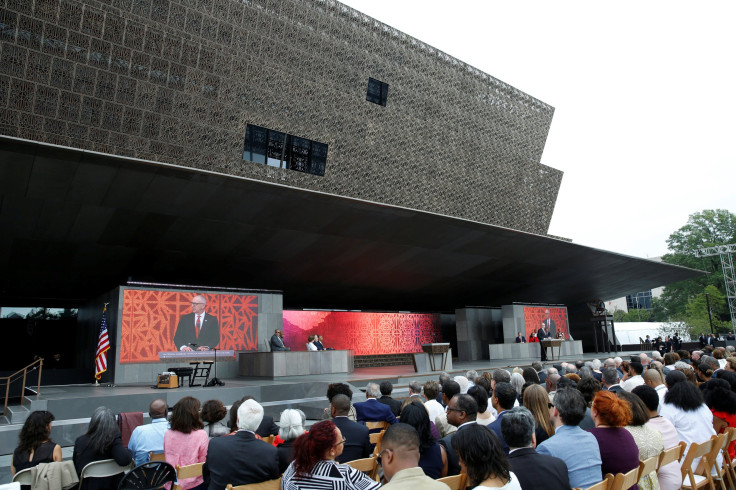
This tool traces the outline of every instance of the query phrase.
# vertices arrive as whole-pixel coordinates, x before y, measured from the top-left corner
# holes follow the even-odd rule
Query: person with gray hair
[[[514,388],[519,396],[521,396],[522,391],[525,381],[522,375],[518,373],[513,373],[510,378],[510,383]]]
[[[366,387],[366,401],[352,404],[356,411],[357,421],[361,422],[370,421],[385,421],[392,425],[397,422],[396,417],[390,407],[376,400],[380,394],[379,385],[371,381]]]
[[[239,430],[233,435],[215,438],[210,441],[202,471],[205,482],[209,481],[208,489],[212,490],[225,488],[229,483],[235,486],[262,482],[278,478],[280,473],[278,449],[270,444],[256,438],[255,431],[262,421],[264,412],[263,407],[253,399],[243,401],[237,411],[237,419],[236,423]],[[297,412],[293,418],[301,422],[301,417]]]
[[[619,383],[619,379],[618,372],[615,368],[605,368],[603,371],[602,381],[604,386],[603,389],[616,393],[624,389],[622,387]]]
[[[410,397],[416,397],[420,399],[422,398],[421,396],[422,390],[422,386],[418,381],[414,380],[409,383],[409,393]]]
[[[565,462],[558,458],[544,454],[540,454],[536,451],[535,420],[531,412],[526,407],[516,407],[505,414],[501,423],[502,434],[510,449],[509,456],[509,462],[520,483],[522,489],[557,490],[567,490],[571,488],[568,475],[568,470]]]
[[[477,371],[471,369],[466,372],[465,376],[468,380],[468,389],[472,388],[475,384],[476,379],[478,375]]]
[[[73,459],[77,474],[81,474],[83,467],[92,462],[110,459],[114,459],[120,466],[126,466],[132,462],[132,453],[123,446],[119,429],[115,417],[110,409],[103,406],[97,408],[90,419],[87,432],[76,439],[74,446]],[[100,490],[117,487],[125,473],[108,477],[85,480],[83,490]]]
[[[287,409],[282,412],[278,423],[279,429],[279,437],[284,441],[277,446],[276,445],[279,464],[279,471],[283,473],[294,458],[294,449],[293,444],[296,438],[305,433],[304,425],[306,418],[305,414],[301,410],[293,409]],[[350,403],[348,398],[348,404]]]
[[[456,382],[457,382],[460,387],[460,393],[465,394],[466,394],[468,389],[469,385],[467,378],[463,376],[456,376],[452,379]]]
[[[601,468],[602,462],[598,442],[594,435],[582,429],[577,425],[584,419],[586,411],[586,404],[582,394],[575,388],[565,388],[557,392],[550,412],[552,420],[555,426],[555,434],[536,447],[538,453],[557,457],[563,460],[567,466],[569,483],[572,488],[587,488],[602,480]]]

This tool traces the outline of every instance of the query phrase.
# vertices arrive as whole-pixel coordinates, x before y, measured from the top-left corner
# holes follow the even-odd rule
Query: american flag
[[[96,355],[95,360],[95,377],[98,381],[101,377],[101,376],[107,369],[106,353],[109,349],[110,346],[106,321],[106,304],[103,311]]]

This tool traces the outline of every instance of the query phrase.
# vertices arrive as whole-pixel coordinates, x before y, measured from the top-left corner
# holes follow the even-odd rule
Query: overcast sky
[[[549,233],[574,239],[576,243],[641,257],[654,257],[667,253],[667,236],[687,222],[689,214],[706,209],[724,208],[736,213],[736,51],[736,1],[683,2],[679,1],[518,1],[350,0],[342,2],[429,44],[555,107],[554,115],[542,162],[565,172]]]

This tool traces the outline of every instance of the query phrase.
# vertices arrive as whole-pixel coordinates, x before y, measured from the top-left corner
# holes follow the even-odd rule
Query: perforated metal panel
[[[0,133],[38,141],[194,167],[459,217],[541,234],[546,234],[563,173],[540,163],[554,108],[409,36],[334,1],[276,0],[111,0],[0,0]],[[329,147],[324,177],[274,168],[242,160],[243,142],[248,123],[326,143]],[[368,77],[383,81],[391,87],[386,107],[365,101]]]

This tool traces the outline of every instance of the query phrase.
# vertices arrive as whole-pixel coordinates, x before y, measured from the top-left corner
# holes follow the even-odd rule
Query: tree
[[[696,338],[701,332],[710,332],[710,319],[708,313],[708,304],[710,304],[714,332],[726,332],[730,330],[730,322],[721,320],[721,316],[727,313],[727,304],[725,295],[716,287],[709,285],[704,292],[698,295],[690,301],[686,307],[686,314],[685,319],[691,338]],[[706,300],[706,294],[709,296]]]
[[[667,241],[668,248],[671,252],[662,257],[663,262],[702,270],[708,273],[696,278],[667,285],[662,294],[659,313],[663,313],[671,320],[684,320],[687,315],[687,306],[690,300],[703,293],[708,285],[714,286],[723,293],[725,289],[719,256],[696,258],[695,251],[701,248],[736,243],[736,215],[726,210],[704,210],[690,216],[686,225],[671,234]]]

